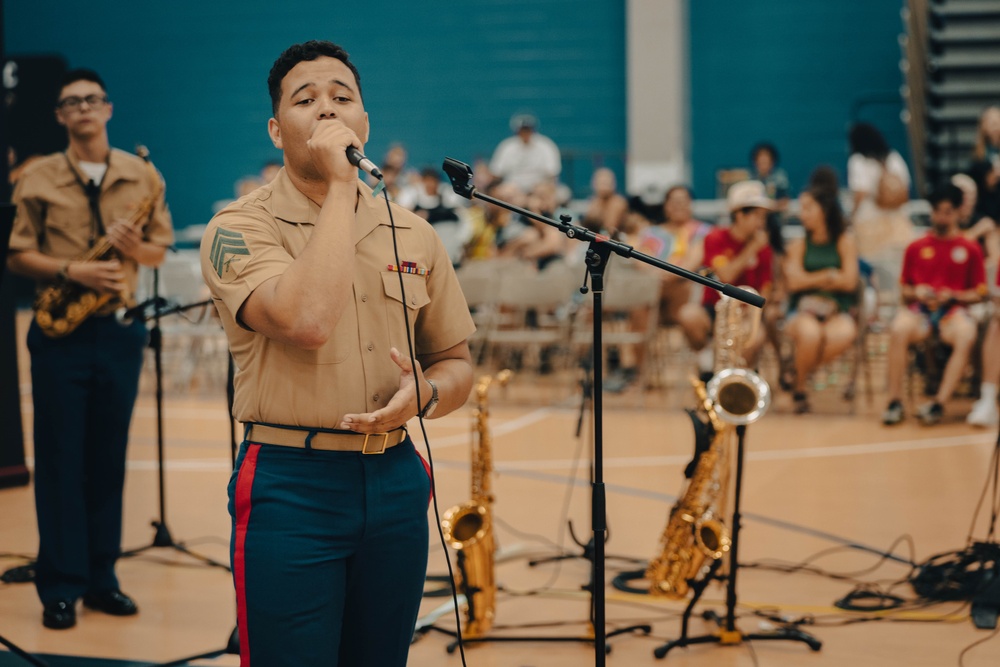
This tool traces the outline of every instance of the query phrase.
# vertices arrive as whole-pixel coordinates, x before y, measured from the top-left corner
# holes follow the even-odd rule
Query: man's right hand
[[[757,254],[769,244],[769,238],[767,232],[763,230],[757,230],[752,235],[747,245],[753,255]]]
[[[358,168],[349,162],[346,155],[347,147],[353,145],[360,150],[362,145],[356,134],[337,118],[328,118],[318,122],[307,144],[313,162],[322,179],[329,185],[337,183],[353,183],[357,180]]]
[[[71,262],[67,268],[66,274],[68,278],[93,290],[104,293],[120,293],[126,289],[125,278],[120,261],[116,260],[103,261]]]

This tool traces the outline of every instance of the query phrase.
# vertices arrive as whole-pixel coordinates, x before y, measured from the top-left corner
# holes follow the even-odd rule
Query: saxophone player
[[[36,587],[43,606],[43,625],[61,630],[76,625],[75,602],[82,597],[84,606],[113,615],[132,615],[138,611],[134,601],[122,592],[114,570],[120,547],[126,444],[147,335],[143,322],[120,323],[110,308],[96,313],[63,339],[48,338],[34,321],[28,331],[34,411],[35,498],[39,535]],[[58,281],[73,281],[97,292],[115,292],[128,304],[135,289],[138,265],[158,266],[173,238],[172,226],[159,183],[150,182],[149,167],[140,158],[110,146],[106,127],[113,110],[99,74],[82,69],[69,72],[62,83],[55,111],[57,121],[67,129],[68,149],[36,160],[20,175],[13,198],[17,208],[8,267],[46,286]],[[118,259],[103,261],[72,261],[106,236],[117,251]],[[158,193],[157,201],[143,227],[137,229],[124,220],[132,207]]]

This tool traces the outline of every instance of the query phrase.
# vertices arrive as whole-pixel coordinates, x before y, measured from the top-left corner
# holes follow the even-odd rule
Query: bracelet
[[[70,261],[65,261],[59,269],[56,274],[57,279],[62,280],[70,280],[68,273],[68,269],[70,265]]]

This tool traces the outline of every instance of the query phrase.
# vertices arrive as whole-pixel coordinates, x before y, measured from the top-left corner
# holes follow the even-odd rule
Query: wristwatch
[[[57,279],[64,281],[69,281],[68,273],[68,269],[70,264],[68,261],[63,263],[61,267],[58,270],[56,274]]]
[[[431,386],[432,390],[431,398],[421,412],[420,411],[419,417],[423,418],[427,418],[431,416],[438,405],[439,399],[438,387],[434,381],[428,378],[427,383]]]

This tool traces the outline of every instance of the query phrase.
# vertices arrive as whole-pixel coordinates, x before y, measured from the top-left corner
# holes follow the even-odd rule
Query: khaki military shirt
[[[441,352],[465,341],[475,328],[447,253],[430,224],[398,205],[392,204],[402,271],[396,270],[389,216],[383,198],[373,198],[371,188],[358,181],[359,195],[353,234],[356,255],[353,294],[328,343],[314,351],[281,343],[245,328],[235,317],[250,294],[265,281],[280,275],[306,247],[321,208],[296,189],[282,168],[275,180],[221,210],[209,224],[201,245],[202,271],[220,314],[236,365],[234,415],[238,420],[308,427],[337,428],[346,413],[366,413],[384,407],[399,388],[400,370],[390,358],[389,349],[396,346],[405,356],[408,350],[399,277],[403,276],[406,306],[416,355]]]
[[[90,249],[93,235],[95,241],[104,235],[104,230],[94,224],[88,197],[83,186],[90,179],[80,170],[77,158],[69,152],[52,154],[35,160],[22,174],[14,191],[13,200],[17,208],[10,246],[11,252],[33,250],[54,258],[68,260],[80,257]],[[154,181],[149,167],[140,157],[112,148],[109,158],[108,167],[100,185],[99,209],[105,229],[118,219],[128,219],[132,211],[155,193],[154,187],[159,187]],[[161,191],[151,216],[140,223],[144,241],[161,246],[170,246],[174,241],[171,218]],[[121,261],[127,287],[124,299],[126,305],[134,305],[138,266],[134,259],[124,257]]]

